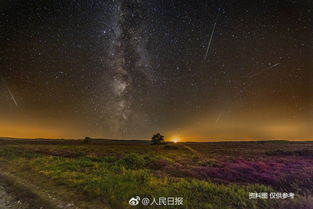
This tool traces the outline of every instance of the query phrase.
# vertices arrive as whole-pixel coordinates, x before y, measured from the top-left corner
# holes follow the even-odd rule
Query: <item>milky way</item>
[[[149,60],[149,56],[145,44],[146,40],[144,32],[145,26],[143,4],[139,1],[118,0],[113,6],[111,24],[112,32],[111,39],[112,41],[109,48],[109,60],[108,65],[113,74],[111,82],[111,87],[113,95],[109,100],[107,104],[109,109],[113,114],[111,122],[112,131],[119,133],[128,133],[127,125],[131,116],[133,107],[134,91],[138,88],[142,88],[144,87],[139,85],[146,85],[152,82],[152,75]]]

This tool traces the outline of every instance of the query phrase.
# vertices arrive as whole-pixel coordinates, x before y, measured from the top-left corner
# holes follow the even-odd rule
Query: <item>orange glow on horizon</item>
[[[312,122],[303,118],[299,118],[298,120],[276,119],[269,120],[269,118],[253,117],[240,117],[236,115],[233,117],[224,115],[218,122],[209,116],[188,121],[188,124],[181,124],[180,129],[175,131],[169,130],[163,130],[166,141],[175,143],[184,142],[197,142],[232,141],[249,141],[272,140],[307,141],[313,141],[313,131],[311,127]],[[150,140],[149,136],[151,132],[140,135],[136,134],[125,137],[121,137],[110,135],[104,136],[102,130],[89,130],[85,125],[72,120],[49,118],[45,118],[38,116],[21,115],[9,116],[2,115],[0,122],[0,137],[25,138],[67,139],[82,138],[88,136],[93,138],[120,139],[128,140],[126,139]]]
[[[171,137],[170,140],[171,142],[176,143],[177,143],[182,141],[180,137],[174,136],[176,137]]]
[[[0,137],[23,138],[42,138],[51,139],[62,138],[66,138],[83,137],[79,135],[81,133],[71,134],[76,132],[74,128],[69,127],[65,127],[65,125],[60,123],[54,123],[43,120],[36,120],[21,118],[13,120],[15,119],[0,120]]]

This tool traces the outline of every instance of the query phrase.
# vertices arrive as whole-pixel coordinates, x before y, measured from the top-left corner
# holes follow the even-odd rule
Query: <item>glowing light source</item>
[[[181,141],[179,137],[172,137],[171,140],[173,143],[177,143],[177,142]]]

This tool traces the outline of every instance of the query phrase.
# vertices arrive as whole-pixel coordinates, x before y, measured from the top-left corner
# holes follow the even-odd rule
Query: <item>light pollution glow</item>
[[[227,116],[222,117],[218,123],[216,123],[216,118],[208,116],[201,119],[191,120],[186,124],[183,124],[178,128],[174,130],[163,130],[165,131],[160,133],[165,136],[165,140],[174,142],[189,141],[210,141],[233,140],[304,140],[312,140],[313,132],[310,126],[313,123],[309,120],[302,119],[294,120],[289,120],[285,118],[276,119],[270,118],[261,120],[261,116],[259,119],[255,116],[244,117],[243,115],[234,117],[225,115]],[[110,138],[110,136],[106,136],[96,132],[91,133],[87,128],[80,124],[75,126],[70,123],[72,122],[62,123],[51,120],[43,120],[36,118],[12,118],[0,119],[0,136],[6,137],[27,138],[82,138],[86,136],[101,138]],[[153,132],[151,130],[150,135],[147,134],[137,138],[140,139],[149,139]]]

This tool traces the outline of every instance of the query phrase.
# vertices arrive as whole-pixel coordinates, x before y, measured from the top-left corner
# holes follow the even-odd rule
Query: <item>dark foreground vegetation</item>
[[[1,139],[0,144],[0,157],[1,173],[15,177],[24,181],[26,185],[32,185],[27,189],[44,191],[45,194],[50,194],[56,199],[69,203],[65,208],[111,208],[115,209],[124,208],[134,208],[127,203],[130,198],[136,196],[152,198],[157,197],[184,197],[184,206],[136,206],[135,208],[177,208],[200,209],[211,208],[215,209],[232,208],[248,209],[259,208],[289,208],[306,209],[313,208],[313,143],[307,142],[238,142],[216,143],[188,143],[166,144],[158,146],[151,146],[149,142],[133,141],[93,140],[87,143],[76,140],[27,140]],[[249,192],[292,192],[296,195],[294,199],[249,199]]]

